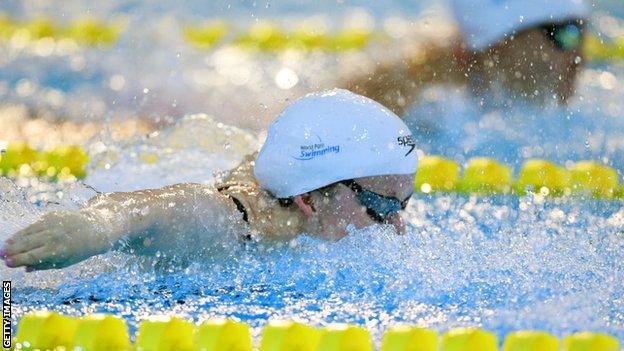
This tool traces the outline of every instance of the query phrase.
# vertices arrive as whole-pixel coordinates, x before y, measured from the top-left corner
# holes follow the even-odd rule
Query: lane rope
[[[181,24],[180,29],[182,40],[199,50],[210,50],[220,45],[230,45],[252,50],[276,53],[291,49],[308,51],[317,50],[329,52],[336,52],[365,49],[372,41],[388,39],[388,34],[383,30],[373,30],[357,28],[346,28],[330,32],[322,28],[309,25],[305,25],[295,29],[286,29],[270,22],[261,22],[244,29],[236,28],[223,19],[219,19],[195,24]],[[127,28],[127,23],[121,20],[104,21],[91,17],[84,18],[68,23],[60,24],[47,17],[25,20],[17,20],[6,14],[0,13],[0,39],[9,42],[30,42],[34,44],[41,40],[68,40],[85,47],[97,47],[101,49],[107,49],[114,45]],[[587,60],[600,62],[624,60],[624,37],[609,38],[599,33],[589,32],[584,39],[584,55]]]
[[[52,311],[36,311],[23,316],[18,325],[13,348],[19,350],[49,349],[62,348],[69,350],[136,350],[153,351],[168,350],[189,351],[199,350],[212,351],[253,351],[250,326],[234,320],[214,318],[197,325],[174,316],[152,316],[140,322],[135,338],[135,343],[131,342],[127,326],[122,318],[105,314],[94,314],[81,317],[68,317]],[[258,351],[373,351],[373,345],[370,333],[360,326],[349,324],[332,324],[319,328],[291,321],[269,321],[263,329]],[[468,350],[498,351],[498,337],[492,332],[478,328],[456,328],[447,331],[440,336],[435,330],[407,325],[400,325],[389,328],[382,337],[381,351],[464,351]],[[567,335],[561,340],[547,332],[532,330],[510,332],[503,340],[501,351],[558,351],[562,349],[566,351],[620,351],[618,339],[604,333],[582,332]]]
[[[454,193],[483,195],[510,194],[521,196],[531,193],[541,196],[579,196],[606,199],[624,198],[624,189],[620,184],[617,170],[607,165],[593,161],[580,161],[572,164],[567,168],[547,160],[539,159],[530,159],[525,161],[515,178],[511,167],[490,158],[476,157],[469,160],[463,168],[456,161],[440,156],[424,156],[419,161],[419,165],[414,182],[415,192],[426,194],[450,192]],[[61,146],[47,150],[38,150],[24,143],[14,142],[0,149],[0,175],[12,178],[27,177],[39,177],[47,181],[73,181],[85,178],[89,164],[89,155],[85,149],[76,145]],[[136,160],[146,164],[156,164],[161,157],[157,153],[141,153]]]

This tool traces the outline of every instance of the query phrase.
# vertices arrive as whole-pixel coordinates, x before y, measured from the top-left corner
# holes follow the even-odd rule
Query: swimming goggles
[[[550,38],[555,45],[559,50],[566,51],[580,49],[583,32],[583,25],[577,21],[565,22],[567,23],[551,24],[542,26],[545,35]]]
[[[389,217],[406,208],[408,202],[410,198],[409,197],[402,201],[394,197],[385,196],[365,189],[353,180],[342,180],[340,183],[348,187],[353,191],[361,205],[365,207],[368,215],[374,220],[380,223],[382,223]]]

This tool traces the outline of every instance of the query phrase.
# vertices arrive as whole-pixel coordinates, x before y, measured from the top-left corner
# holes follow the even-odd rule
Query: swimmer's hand
[[[94,255],[105,252],[111,248],[111,244],[106,233],[106,227],[95,217],[89,216],[83,212],[71,211],[49,212],[35,223],[11,236],[0,251],[0,255],[8,267],[26,267],[27,271],[66,267],[86,259]]]

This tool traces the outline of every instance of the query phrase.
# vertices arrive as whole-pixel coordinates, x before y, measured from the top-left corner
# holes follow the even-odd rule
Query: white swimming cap
[[[255,175],[261,187],[269,191],[276,197],[285,198],[305,193],[342,180],[370,176],[414,173],[417,168],[417,159],[415,145],[409,129],[399,117],[378,103],[368,98],[340,89],[335,89],[305,96],[287,107],[269,127],[267,138],[255,162]]]
[[[588,10],[582,0],[452,0],[451,3],[455,17],[458,22],[465,41],[471,49],[482,50],[515,32],[541,24],[561,22],[570,19],[581,19],[588,16]]]

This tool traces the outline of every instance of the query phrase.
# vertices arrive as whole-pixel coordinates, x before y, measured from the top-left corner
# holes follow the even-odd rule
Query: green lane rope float
[[[127,326],[121,318],[103,314],[88,315],[80,318],[64,316],[52,311],[38,311],[22,316],[13,343],[13,350],[33,350],[128,351],[132,350],[141,351],[254,351],[249,325],[226,319],[210,319],[198,325],[173,316],[159,316],[146,318],[139,325],[134,345],[130,340]],[[373,351],[373,345],[369,332],[360,326],[345,324],[331,324],[321,329],[291,321],[270,321],[263,329],[258,351]],[[386,330],[382,340],[381,351],[499,351],[497,335],[478,328],[454,328],[439,336],[435,330],[404,325],[399,325]],[[501,351],[620,351],[618,339],[603,333],[583,332],[567,335],[560,341],[557,337],[542,331],[526,330],[509,333],[505,336]]]

